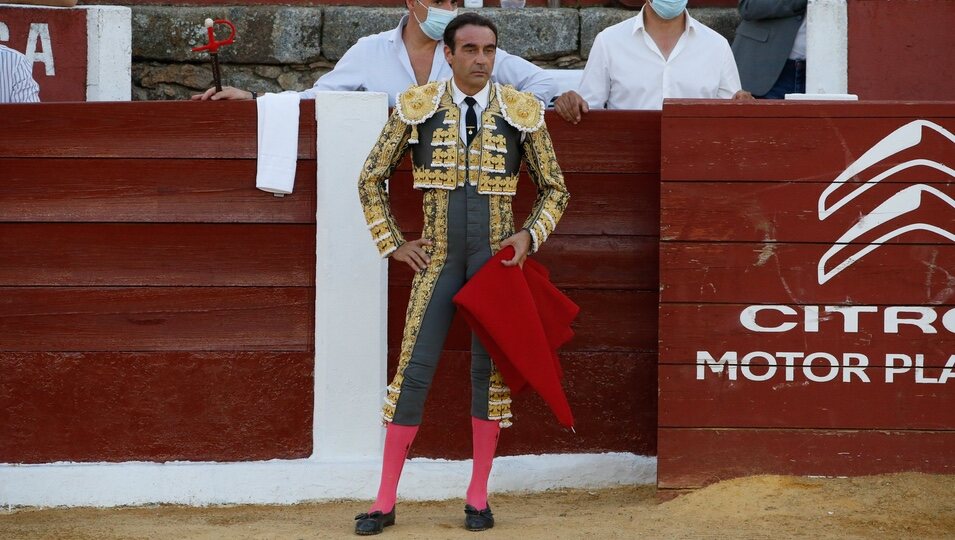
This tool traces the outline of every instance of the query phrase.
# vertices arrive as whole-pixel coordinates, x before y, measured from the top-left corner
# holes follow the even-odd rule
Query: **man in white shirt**
[[[16,50],[0,45],[0,103],[14,103],[39,102],[39,87],[32,76],[32,68],[26,57]]]
[[[749,93],[742,92],[736,64],[728,42],[719,34],[691,17],[685,10],[687,0],[648,0],[637,16],[605,29],[597,35],[581,80],[579,92],[569,91],[559,97],[555,105],[557,112],[567,121],[575,123],[591,108],[661,110],[664,98],[725,98],[750,99]]]
[[[458,0],[405,0],[409,13],[405,15],[395,29],[363,37],[343,55],[332,71],[319,78],[312,88],[300,93],[303,99],[313,99],[318,91],[371,91],[388,93],[390,106],[394,106],[397,95],[410,87],[452,78],[452,71],[444,56],[443,32],[448,23],[457,13]],[[552,78],[543,69],[522,58],[499,50],[491,77],[496,82],[512,85],[519,90],[531,92],[547,104],[556,92],[556,86]],[[254,93],[226,86],[222,92],[215,93],[214,87],[192,99],[252,99]]]

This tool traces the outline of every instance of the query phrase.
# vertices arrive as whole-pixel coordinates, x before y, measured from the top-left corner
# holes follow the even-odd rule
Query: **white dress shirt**
[[[463,143],[467,141],[465,120],[468,106],[464,101],[467,95],[457,87],[453,79],[451,80],[452,96],[452,100],[460,109],[459,135]],[[490,89],[490,82],[481,90],[472,96],[476,102],[474,108],[478,123],[478,132],[482,128],[481,124],[482,114],[488,105]]]
[[[343,55],[333,70],[319,78],[311,89],[301,92],[303,98],[313,99],[317,91],[363,91],[386,92],[389,96],[389,105],[394,107],[396,95],[417,84],[409,56],[402,38],[402,31],[408,20],[406,14],[395,29],[363,37]],[[505,84],[511,84],[519,90],[531,92],[547,104],[556,92],[556,86],[550,75],[537,66],[522,58],[497,49],[495,63],[492,72],[492,80]],[[449,80],[452,76],[452,71],[445,58],[443,41],[437,41],[428,81]]]
[[[789,56],[789,59],[800,60],[805,60],[807,56],[806,54],[807,44],[807,18],[804,16],[795,38],[792,50]]]
[[[16,50],[0,45],[0,103],[12,103],[39,102],[39,86],[32,77],[32,67],[25,56]]]
[[[607,28],[597,35],[582,77],[578,92],[591,108],[661,110],[664,98],[731,98],[741,87],[738,70],[729,44],[724,37],[686,14],[686,28],[667,59],[644,28],[643,9],[637,16]]]

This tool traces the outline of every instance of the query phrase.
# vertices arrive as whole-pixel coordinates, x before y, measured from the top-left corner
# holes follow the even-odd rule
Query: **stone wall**
[[[238,34],[234,45],[224,48],[220,55],[224,84],[261,92],[307,89],[321,75],[331,69],[344,52],[362,36],[394,28],[407,9],[344,6],[302,7],[266,6],[202,7],[133,6],[133,100],[181,99],[213,85],[208,55],[191,52],[191,48],[206,42],[202,21],[206,18],[227,18],[238,26]],[[499,27],[499,42],[504,49],[548,68],[583,68],[597,32],[634,15],[635,11],[607,8],[531,8],[519,10],[484,8],[480,12],[492,19]],[[732,41],[739,18],[734,8],[691,8],[691,14]]]

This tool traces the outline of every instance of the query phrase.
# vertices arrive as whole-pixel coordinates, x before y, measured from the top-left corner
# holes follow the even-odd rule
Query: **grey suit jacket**
[[[808,0],[739,0],[739,10],[742,21],[737,29],[732,48],[738,67],[743,89],[757,96],[765,94],[772,88],[779,76],[792,49],[795,37],[805,15]]]

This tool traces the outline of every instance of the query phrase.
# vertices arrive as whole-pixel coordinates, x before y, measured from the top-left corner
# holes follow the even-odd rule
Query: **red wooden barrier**
[[[0,365],[0,453],[0,462],[201,460],[224,461],[305,457],[312,451],[315,212],[315,125],[311,102],[303,104],[296,193],[281,199],[254,190],[255,116],[253,103],[156,103],[19,105],[0,107],[6,133],[17,133],[0,144]],[[551,133],[573,197],[565,218],[538,257],[552,269],[554,281],[584,308],[563,358],[568,395],[578,418],[577,435],[561,430],[541,401],[531,394],[518,396],[514,405],[516,426],[502,437],[502,454],[620,451],[654,455],[656,447],[657,322],[660,119],[659,112],[594,112],[576,128],[548,114]],[[415,452],[419,455],[452,458],[470,457],[467,368],[470,332],[459,320],[450,334]],[[390,183],[396,214],[411,238],[420,232],[420,193],[412,190],[407,163]],[[400,265],[392,264],[389,315],[392,370],[412,274]],[[530,208],[534,189],[526,177],[515,207],[518,218]],[[218,117],[231,119],[227,135]]]
[[[955,472],[955,396],[949,388],[955,381],[955,230],[955,175],[952,171],[955,139],[955,103],[751,104],[667,102],[662,120],[661,269],[658,480],[662,488],[691,488],[729,477],[762,473],[848,475],[901,471]],[[858,159],[868,165],[843,175]],[[849,230],[860,234],[840,239]]]
[[[948,0],[848,0],[848,90],[863,99],[920,100],[953,100],[950,75],[955,69],[955,57],[951,53],[955,42],[951,30],[955,25],[955,4]]]
[[[144,103],[0,105],[5,137],[0,149],[0,412],[0,462],[32,463],[56,461],[197,460],[226,461],[308,457],[312,450],[315,235],[315,122],[312,102],[303,103],[299,171],[295,194],[279,199],[255,189],[255,111],[253,103]]]

